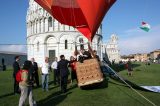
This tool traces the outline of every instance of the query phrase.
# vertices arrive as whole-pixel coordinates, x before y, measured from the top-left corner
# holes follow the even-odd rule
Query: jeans
[[[33,98],[32,87],[28,86],[30,87],[26,86],[20,86],[21,91],[21,95],[19,101],[19,106],[24,106],[25,104],[25,100],[26,102],[27,97],[29,97],[29,105],[32,106],[36,106],[36,103]]]
[[[42,74],[42,89],[45,90],[45,88],[48,92],[48,87],[49,75],[47,74]]]

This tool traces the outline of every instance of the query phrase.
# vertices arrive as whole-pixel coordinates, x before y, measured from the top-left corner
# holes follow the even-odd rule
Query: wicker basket
[[[98,61],[96,60],[98,59],[88,59],[90,60],[86,60],[82,63],[78,62],[76,64],[76,70],[78,82],[78,86],[80,87],[90,85],[97,83],[99,83],[103,81],[103,75],[100,69],[100,66]]]

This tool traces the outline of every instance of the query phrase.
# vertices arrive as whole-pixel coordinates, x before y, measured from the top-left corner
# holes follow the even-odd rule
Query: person
[[[40,86],[39,83],[38,68],[37,61],[36,63],[34,58],[31,58],[32,66],[31,70],[32,68],[32,75],[33,79],[36,83],[36,86],[39,87]]]
[[[83,57],[84,55],[84,60],[91,59],[92,58],[91,54],[89,50],[84,50]]]
[[[23,80],[19,82],[19,86],[21,91],[21,95],[19,101],[19,106],[24,106],[25,102],[28,96],[29,98],[29,105],[31,106],[35,106],[36,104],[36,103],[33,98],[32,88],[32,84],[31,83],[33,82],[29,82],[28,78],[29,80],[29,74],[28,76],[29,69],[30,69],[32,65],[31,61],[27,61],[29,60],[25,61],[23,66],[22,71],[21,78]]]
[[[2,70],[5,71],[6,69],[5,61],[3,57],[2,59]]]
[[[48,57],[45,57],[45,61],[41,66],[42,82],[42,90],[45,91],[45,90],[48,91],[48,87],[49,75],[49,62]]]
[[[115,65],[115,60],[116,59],[112,60],[112,65]]]
[[[70,62],[69,66],[71,67],[71,84],[72,84],[74,79],[78,80],[77,79],[76,70],[76,60],[72,55],[70,58]]]
[[[79,54],[78,57],[78,61],[82,63],[83,63],[84,60],[91,59],[92,57],[90,52],[83,49],[81,49]]]
[[[126,66],[128,71],[128,76],[132,76],[132,70],[133,72],[131,60],[129,59]]]
[[[98,55],[97,56],[97,51],[95,49],[93,52],[95,56],[95,57],[98,61],[99,63],[100,61],[100,59]]]
[[[18,62],[19,62],[20,58],[19,56],[15,56],[15,60],[13,64],[13,71],[14,85],[14,94],[18,93],[19,95],[20,91],[19,88],[19,84],[16,80],[16,75],[19,70],[20,70],[20,66]]]
[[[52,70],[53,68],[54,80],[54,85],[58,84],[56,83],[60,84],[60,77],[59,79],[60,75],[59,77],[59,71],[57,69],[58,63],[58,59],[59,58],[55,57],[54,61],[51,65]]]
[[[60,61],[58,63],[58,69],[60,72],[60,80],[61,92],[64,93],[67,91],[67,84],[69,71],[68,68],[69,61],[67,60],[65,60],[65,56],[63,55],[60,56]]]

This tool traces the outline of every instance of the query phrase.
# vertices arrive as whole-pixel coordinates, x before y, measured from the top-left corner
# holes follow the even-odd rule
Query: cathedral
[[[86,49],[88,48],[87,44],[88,40],[79,32],[74,28],[70,26],[64,25],[60,23],[55,19],[47,12],[41,7],[33,0],[29,0],[29,6],[27,12],[26,18],[27,34],[27,51],[28,59],[31,59],[33,56],[37,62],[40,63],[44,62],[44,58],[49,56],[49,60],[52,61],[53,61],[54,57],[58,57],[63,54],[66,58],[67,59],[74,55],[75,47],[76,44],[79,51],[82,46],[85,50]],[[102,38],[102,26],[101,24],[99,28],[96,33],[96,34],[93,39],[91,46],[93,50],[97,50],[97,53],[100,57],[102,60],[103,54],[103,47],[106,47],[101,45],[103,45]]]

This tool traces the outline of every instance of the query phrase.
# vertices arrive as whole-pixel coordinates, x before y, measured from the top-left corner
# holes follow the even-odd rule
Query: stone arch
[[[59,42],[57,41],[59,40],[55,37],[57,36],[51,35],[49,35],[45,37],[44,42],[45,43],[47,43],[47,40],[51,38],[54,38],[56,42],[55,43]]]
[[[51,24],[53,24],[52,20],[53,20],[51,16],[49,17],[48,18],[48,26],[50,27],[54,26]]]
[[[40,51],[40,46],[44,44],[43,43],[41,39],[39,38],[41,37],[36,37],[33,41],[32,45],[33,44],[34,51],[38,51],[36,52]]]
[[[45,51],[46,51],[45,55],[49,57],[49,61],[52,62],[53,61],[55,56],[58,56],[59,50],[58,48],[59,44],[57,41],[57,38],[53,35],[48,35],[44,40],[45,44],[44,42],[45,46]]]
[[[49,35],[44,39],[44,43],[48,46],[54,46],[58,43],[57,38],[53,35]]]
[[[40,17],[42,18],[39,18],[39,22],[40,26],[39,24],[40,30],[39,32],[42,33],[44,32],[44,17]]]
[[[39,26],[38,28],[39,23],[38,25],[39,20],[37,19],[35,19],[35,32],[37,35],[39,28],[38,30]]]
[[[42,39],[40,38],[42,37],[34,37],[32,41],[32,44],[34,44],[39,41],[41,43],[43,43]]]
[[[35,20],[33,20],[32,25],[32,34],[35,34]]]

